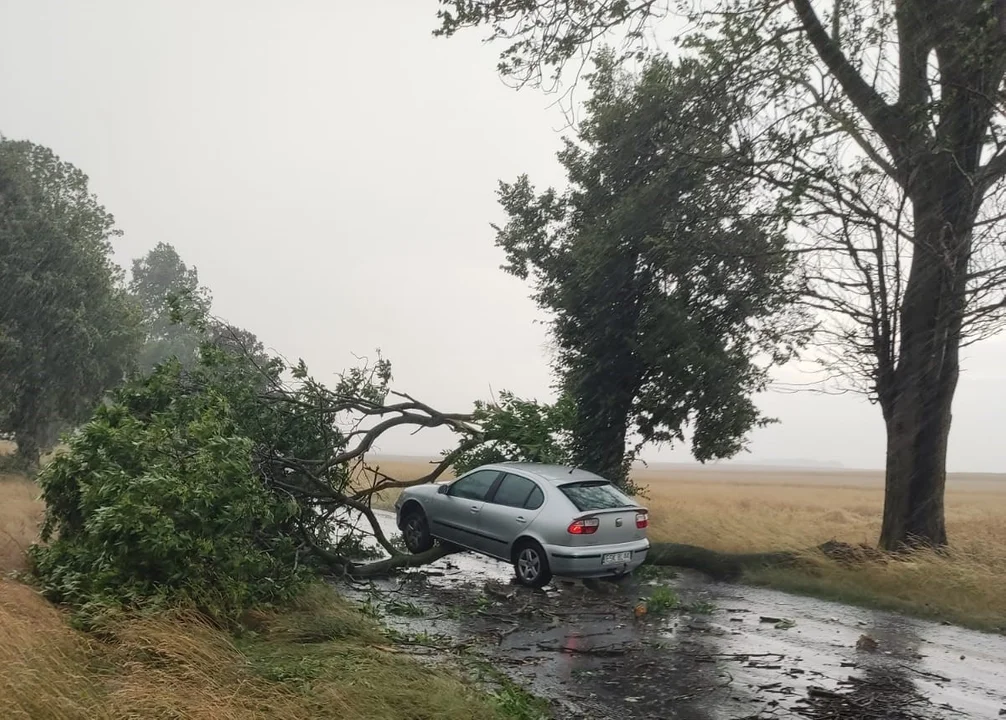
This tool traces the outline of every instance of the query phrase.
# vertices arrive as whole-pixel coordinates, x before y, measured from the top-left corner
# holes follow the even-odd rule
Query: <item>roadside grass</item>
[[[39,487],[24,475],[0,472],[0,575],[25,569],[26,550],[36,538],[44,507],[39,498]]]
[[[672,589],[666,586],[658,585],[651,592],[645,603],[647,614],[654,615],[662,615],[672,610],[678,609],[681,605],[680,599]]]
[[[174,718],[190,720],[306,720],[313,718],[396,720],[497,720],[520,717],[500,707],[494,696],[479,692],[452,671],[423,665],[383,643],[379,626],[360,615],[329,588],[317,587],[306,604],[283,613],[263,614],[256,620],[258,629],[235,638],[209,625],[197,615],[181,612],[153,617],[116,620],[103,627],[99,638],[72,630],[65,616],[26,585],[0,580],[0,715],[6,719]]]
[[[744,471],[731,471],[734,481],[723,471],[705,480],[647,477],[652,540],[693,544],[724,552],[805,551],[800,566],[768,569],[750,573],[745,580],[754,584],[942,620],[984,630],[1006,630],[1006,481],[951,479],[945,499],[950,547],[945,553],[919,552],[903,560],[862,560],[852,564],[840,562],[810,549],[829,540],[875,546],[882,519],[883,493],[880,478],[843,478],[832,472],[826,480],[809,476],[802,481],[746,482]]]
[[[194,612],[177,611],[149,617],[109,617],[95,633],[85,634],[72,628],[68,614],[49,603],[31,587],[8,577],[11,571],[25,570],[24,549],[35,539],[42,510],[35,484],[24,477],[8,474],[0,478],[0,554],[0,714],[4,720],[123,720],[129,718],[170,718],[174,720],[519,720],[530,719],[528,698],[509,685],[491,693],[480,690],[455,669],[422,663],[395,646],[380,625],[326,586],[319,584],[283,611],[249,612],[242,623],[247,629],[236,637],[220,630]]]

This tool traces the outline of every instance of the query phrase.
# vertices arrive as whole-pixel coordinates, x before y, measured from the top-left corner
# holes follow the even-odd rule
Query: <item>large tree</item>
[[[270,358],[262,343],[253,333],[211,315],[212,295],[208,288],[200,284],[197,269],[186,264],[172,245],[160,242],[142,258],[134,260],[129,289],[141,312],[145,341],[138,358],[138,369],[149,374],[156,366],[175,358],[186,368],[193,368],[198,362],[202,344],[208,340],[217,347],[233,354],[246,355],[262,368],[269,363]]]
[[[142,311],[145,340],[138,362],[140,370],[146,372],[169,358],[178,358],[186,368],[195,364],[202,339],[200,331],[186,320],[192,318],[204,318],[209,310],[211,300],[210,291],[200,284],[196,268],[186,265],[172,245],[160,242],[142,258],[134,260],[129,288]]]
[[[918,543],[942,545],[947,542],[943,504],[952,403],[959,376],[961,346],[999,330],[1006,287],[1006,264],[1001,256],[999,193],[1006,170],[1003,93],[1006,70],[1006,5],[1000,0],[842,0],[824,5],[808,0],[708,0],[687,11],[678,49],[705,57],[716,70],[722,92],[744,92],[758,110],[732,152],[750,157],[747,172],[777,190],[795,224],[792,242],[807,254],[805,299],[821,311],[823,338],[845,380],[867,392],[880,405],[887,431],[885,511],[880,545],[890,550]],[[591,0],[580,3],[546,0],[531,7],[520,0],[441,0],[441,35],[466,27],[490,25],[493,38],[505,42],[500,70],[522,83],[540,83],[611,30],[622,27],[628,52],[639,50],[655,22],[667,16],[675,2]]]
[[[733,127],[748,114],[743,100],[725,93],[713,98],[704,92],[705,68],[696,62],[650,61],[638,77],[620,72],[611,54],[602,54],[588,82],[592,92],[575,140],[567,140],[559,156],[571,186],[568,191],[536,193],[526,177],[501,187],[500,198],[509,220],[498,232],[497,243],[507,252],[508,271],[522,278],[534,276],[537,302],[551,315],[562,389],[573,401],[572,447],[576,464],[613,479],[625,479],[627,439],[634,438],[640,443],[684,441],[690,429],[692,453],[701,461],[732,456],[742,449],[748,431],[765,422],[751,396],[764,387],[769,366],[786,358],[799,326],[790,310],[794,289],[789,281],[793,257],[785,250],[784,222],[761,213],[752,180],[706,158],[722,154]]]
[[[134,360],[138,341],[136,316],[122,283],[122,273],[112,260],[110,239],[118,234],[112,217],[89,190],[87,177],[77,168],[59,159],[51,150],[25,141],[0,140],[0,366],[0,430],[14,434],[21,457],[35,463],[43,446],[54,440],[55,430],[85,418],[108,389],[121,381]]]

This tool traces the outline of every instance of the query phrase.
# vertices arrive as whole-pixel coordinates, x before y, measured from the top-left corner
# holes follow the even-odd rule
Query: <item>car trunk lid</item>
[[[609,482],[597,480],[563,483],[558,487],[578,512],[570,520],[574,522],[582,520],[593,526],[596,519],[596,529],[592,532],[568,533],[569,545],[576,546],[610,545],[629,542],[646,538],[646,527],[638,527],[637,517],[648,514],[646,508],[640,506]]]

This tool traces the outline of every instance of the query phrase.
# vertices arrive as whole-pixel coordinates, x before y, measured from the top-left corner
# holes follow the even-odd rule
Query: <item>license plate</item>
[[[607,554],[602,555],[602,565],[619,564],[629,562],[632,556],[632,552],[628,551],[622,552]]]

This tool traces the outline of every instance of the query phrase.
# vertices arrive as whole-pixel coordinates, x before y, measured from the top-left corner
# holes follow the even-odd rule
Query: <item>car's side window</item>
[[[448,490],[449,495],[461,498],[478,501],[484,501],[500,472],[495,470],[482,470],[471,474],[453,483]]]
[[[536,510],[540,508],[544,501],[544,496],[542,490],[536,486],[525,502],[523,508],[530,510]]]
[[[537,485],[529,479],[513,474],[505,474],[490,502],[497,504],[517,508],[526,508],[526,502],[532,493],[538,489]]]

